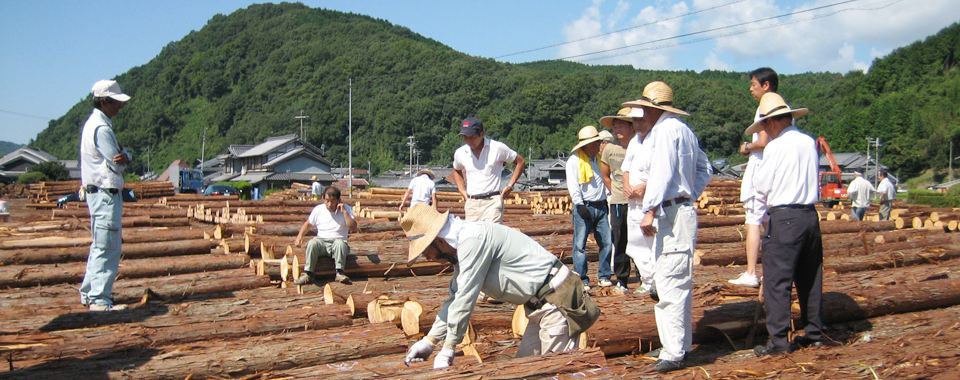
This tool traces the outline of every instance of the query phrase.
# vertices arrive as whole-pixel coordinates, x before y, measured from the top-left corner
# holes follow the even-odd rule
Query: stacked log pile
[[[70,181],[43,181],[36,184],[30,184],[29,189],[33,203],[45,203],[54,202],[59,198],[65,195],[77,193],[80,189],[82,181],[76,180]],[[156,198],[175,195],[175,190],[172,184],[168,181],[143,181],[141,182],[131,182],[125,183],[125,187],[134,191],[135,196],[141,199],[148,198]]]
[[[350,235],[351,252],[345,270],[355,283],[321,285],[333,276],[333,262],[324,258],[318,264],[321,282],[298,287],[292,284],[305,260],[304,246],[293,246],[294,237],[316,202],[295,197],[250,201],[169,197],[142,207],[126,207],[124,220],[155,214],[160,219],[177,219],[191,212],[188,226],[158,228],[124,227],[123,259],[115,291],[115,301],[133,306],[128,312],[90,313],[77,303],[76,289],[89,241],[88,223],[79,209],[52,213],[53,220],[0,227],[0,308],[4,314],[2,350],[10,368],[1,369],[4,378],[61,379],[67,365],[72,376],[82,378],[409,378],[542,378],[568,376],[582,378],[633,378],[649,362],[627,355],[659,346],[652,301],[644,295],[615,295],[597,287],[591,290],[604,315],[588,333],[584,346],[593,348],[537,358],[511,359],[518,341],[514,305],[478,303],[471,320],[476,335],[450,370],[432,371],[430,362],[402,365],[404,350],[428,329],[445,298],[453,267],[420,261],[412,267],[405,265],[407,242],[396,220],[360,218],[361,232]],[[825,252],[824,292],[828,323],[860,320],[887,314],[903,315],[960,304],[960,239],[946,228],[920,228],[889,222],[852,222],[839,218],[821,221]],[[756,290],[729,285],[726,280],[737,277],[744,262],[741,212],[705,213],[700,215],[694,306],[694,338],[697,343],[726,342],[739,350],[763,342],[763,316],[757,313]],[[570,215],[537,215],[527,193],[515,194],[525,212],[508,213],[505,223],[528,234],[568,263],[573,233]],[[951,220],[951,211],[902,208],[897,217]],[[359,197],[359,208],[398,210],[391,199]],[[705,205],[733,208],[718,189],[738,185],[710,183],[716,191]],[[960,364],[958,356],[940,355],[940,367],[927,365],[928,374]],[[596,277],[596,244],[589,241],[590,279]],[[687,360],[711,372],[715,357],[697,362],[697,349]],[[220,219],[203,221],[195,210],[210,211]],[[265,218],[257,221],[229,219],[237,214]],[[459,200],[440,200],[452,208]],[[946,342],[954,330],[940,332]],[[538,194],[543,199],[560,195]],[[604,357],[617,357],[615,365]]]

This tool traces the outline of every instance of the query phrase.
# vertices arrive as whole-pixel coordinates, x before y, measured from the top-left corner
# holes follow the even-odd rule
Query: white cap
[[[122,92],[117,82],[113,80],[100,80],[94,84],[92,91],[94,97],[109,97],[115,100],[123,102],[129,101],[130,97]]]

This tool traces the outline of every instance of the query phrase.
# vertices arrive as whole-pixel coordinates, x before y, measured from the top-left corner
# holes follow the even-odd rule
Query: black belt
[[[553,292],[555,289],[549,285],[550,283],[559,271],[554,272],[554,268],[558,270],[564,265],[561,261],[556,260],[551,268],[552,273],[548,275],[541,286],[537,291],[535,296],[540,300],[535,303],[529,301],[525,303],[525,305],[529,311],[538,310],[546,303],[545,297]]]
[[[607,201],[605,200],[602,200],[598,201],[584,201],[584,204],[593,207],[598,208],[602,208],[606,209],[607,207]]]
[[[772,215],[775,212],[787,209],[809,210],[814,211],[817,210],[813,204],[806,205],[808,204],[789,204],[787,205],[783,205],[770,207],[767,213]]]
[[[97,193],[101,188],[98,187],[94,185],[86,185],[85,190],[86,193]],[[101,189],[115,195],[118,193],[118,189],[114,188],[103,188]]]
[[[490,191],[490,192],[473,195],[468,196],[471,199],[487,199],[500,194],[500,192],[498,191]]]
[[[691,201],[689,200],[691,199],[684,197],[677,197],[670,200],[667,200],[662,203],[662,207],[664,208],[683,203]]]

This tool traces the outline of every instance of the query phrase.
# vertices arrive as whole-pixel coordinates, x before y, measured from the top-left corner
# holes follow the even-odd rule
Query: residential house
[[[65,167],[68,171],[71,179],[80,179],[79,160],[59,160],[52,155],[41,150],[28,146],[24,146],[0,158],[0,176],[14,180],[29,170],[33,166],[47,162],[54,161],[59,163]]]
[[[261,194],[270,189],[279,188],[289,188],[293,182],[310,183],[313,176],[317,176],[320,183],[327,186],[335,182],[336,178],[331,174],[331,163],[326,159],[327,155],[323,150],[303,141],[296,134],[268,138],[260,145],[230,145],[227,153],[216,157],[222,167],[219,175],[205,176],[211,183],[225,181],[245,181],[251,183],[256,191]],[[204,162],[204,172],[208,162]]]

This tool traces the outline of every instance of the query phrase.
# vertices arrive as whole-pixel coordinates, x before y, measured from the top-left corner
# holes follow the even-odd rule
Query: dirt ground
[[[640,353],[608,357],[606,366],[587,373],[546,374],[527,378],[612,379],[661,378],[672,379],[744,379],[748,378],[793,379],[960,379],[960,305],[947,308],[885,316],[864,320],[832,324],[826,332],[831,344],[823,347],[803,349],[790,354],[759,358],[753,354],[752,346],[766,342],[762,327],[749,348],[743,338],[733,340],[720,339],[695,346],[686,359],[687,368],[667,374],[646,374],[642,371],[655,360]],[[448,276],[427,276],[415,282],[411,280],[356,279],[351,287],[355,289],[398,292],[411,291],[442,293],[449,280]],[[361,365],[379,369],[375,371],[344,373],[344,378],[372,378],[389,377],[404,378],[405,371],[428,371],[422,365],[412,368],[401,366],[403,354],[392,353],[360,360]],[[506,331],[483,331],[477,340],[487,363],[510,361],[519,341]],[[7,199],[13,224],[50,219],[50,210],[25,208],[28,199]],[[52,362],[50,358],[25,359],[14,351],[2,353],[9,366],[0,366],[0,379],[11,368],[43,368]],[[265,297],[283,296],[279,289],[253,289],[215,297],[224,297],[221,302],[237,302]],[[232,376],[226,373],[210,378],[227,379],[286,379],[291,370]],[[172,310],[189,310],[190,306],[211,301],[214,296],[190,297],[161,305]],[[76,291],[69,285],[45,287],[42,297],[54,300],[64,299]],[[512,305],[492,304],[478,304],[478,313],[511,314],[513,309]],[[481,378],[469,375],[473,358],[458,356],[454,364],[461,366],[462,378]],[[199,343],[155,347],[158,351],[174,353],[196,349]],[[29,297],[31,289],[9,289],[1,291],[6,298]],[[61,306],[66,313],[82,313],[81,306],[73,303]],[[8,341],[14,337],[0,335],[0,341]],[[307,292],[318,292],[321,288],[313,286]],[[366,325],[365,321],[356,321],[354,327]],[[72,378],[70,372],[64,372],[62,379]],[[333,365],[351,366],[356,365],[344,362]],[[69,363],[70,358],[53,359]],[[145,307],[162,307],[158,304],[149,304]],[[123,356],[122,351],[111,355]],[[126,286],[122,280],[117,287]]]

